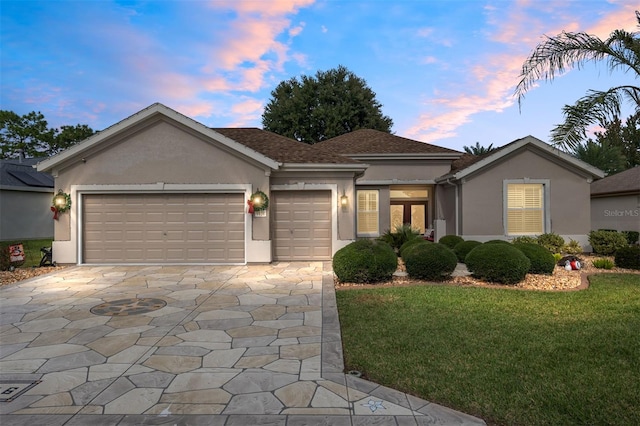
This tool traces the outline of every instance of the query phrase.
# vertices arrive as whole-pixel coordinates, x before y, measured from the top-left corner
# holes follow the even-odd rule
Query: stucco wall
[[[54,233],[54,222],[50,208],[53,195],[53,190],[28,191],[20,190],[6,190],[4,189],[0,191],[0,241],[52,238]]]
[[[606,197],[591,198],[591,226],[592,230],[603,229],[609,229],[621,231],[636,231],[640,232],[640,194],[634,194],[630,195],[625,195]]]
[[[374,181],[384,181],[395,180],[407,182],[412,181],[432,181],[450,171],[451,164],[451,160],[362,160],[370,166],[361,178],[357,179],[359,183],[364,183]]]
[[[551,218],[551,228],[546,231],[565,235],[586,235],[591,227],[590,209],[589,205],[590,189],[587,176],[583,175],[541,152],[526,148],[496,163],[491,167],[473,176],[466,177],[463,182],[461,212],[462,210],[461,235],[506,237],[503,219],[503,181],[514,179],[550,179],[549,192],[549,210]]]

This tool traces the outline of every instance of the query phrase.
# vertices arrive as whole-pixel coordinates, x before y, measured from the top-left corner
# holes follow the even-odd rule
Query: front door
[[[412,228],[417,230],[422,234],[424,234],[426,230],[427,216],[427,201],[407,201],[391,200],[390,204],[391,212],[391,229],[394,230],[399,226],[406,224],[410,224]]]

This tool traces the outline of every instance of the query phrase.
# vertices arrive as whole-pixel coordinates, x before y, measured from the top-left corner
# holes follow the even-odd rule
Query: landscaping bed
[[[0,286],[24,280],[35,277],[65,268],[61,266],[50,267],[40,267],[18,268],[12,271],[0,271]]]

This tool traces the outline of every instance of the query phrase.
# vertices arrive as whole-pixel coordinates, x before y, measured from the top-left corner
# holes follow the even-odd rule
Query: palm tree
[[[626,159],[618,146],[612,145],[605,141],[601,143],[595,142],[590,138],[586,143],[578,143],[573,150],[573,155],[577,158],[587,163],[604,171],[607,175],[611,175],[617,173],[626,169]]]
[[[586,63],[606,60],[610,71],[621,69],[637,78],[640,77],[640,33],[621,30],[614,30],[606,40],[581,32],[572,33],[564,32],[555,37],[547,37],[547,40],[537,46],[523,65],[520,81],[515,90],[520,106],[525,93],[539,80],[552,81],[556,75],[564,73],[567,69],[584,67]],[[570,150],[586,138],[586,128],[592,124],[601,124],[612,121],[620,115],[621,105],[625,102],[629,102],[636,113],[640,113],[640,87],[631,85],[622,85],[603,91],[591,90],[573,105],[564,105],[563,110],[565,121],[554,128],[551,133],[551,143]],[[640,28],[640,12],[636,11],[636,17]]]
[[[488,147],[484,147],[479,144],[479,142],[476,142],[475,146],[463,146],[464,151],[469,154],[476,155],[482,155],[490,152],[494,150],[493,145],[494,144],[490,144]]]

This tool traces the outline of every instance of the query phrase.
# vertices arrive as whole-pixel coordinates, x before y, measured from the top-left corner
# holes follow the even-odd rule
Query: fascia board
[[[367,164],[343,164],[321,163],[283,163],[278,170],[283,172],[294,171],[345,171],[360,172],[365,170],[370,166]]]
[[[340,154],[342,155],[357,160],[429,160],[455,160],[461,157],[463,154],[451,153],[418,154],[412,153],[407,153],[405,154],[399,153],[393,154]]]

